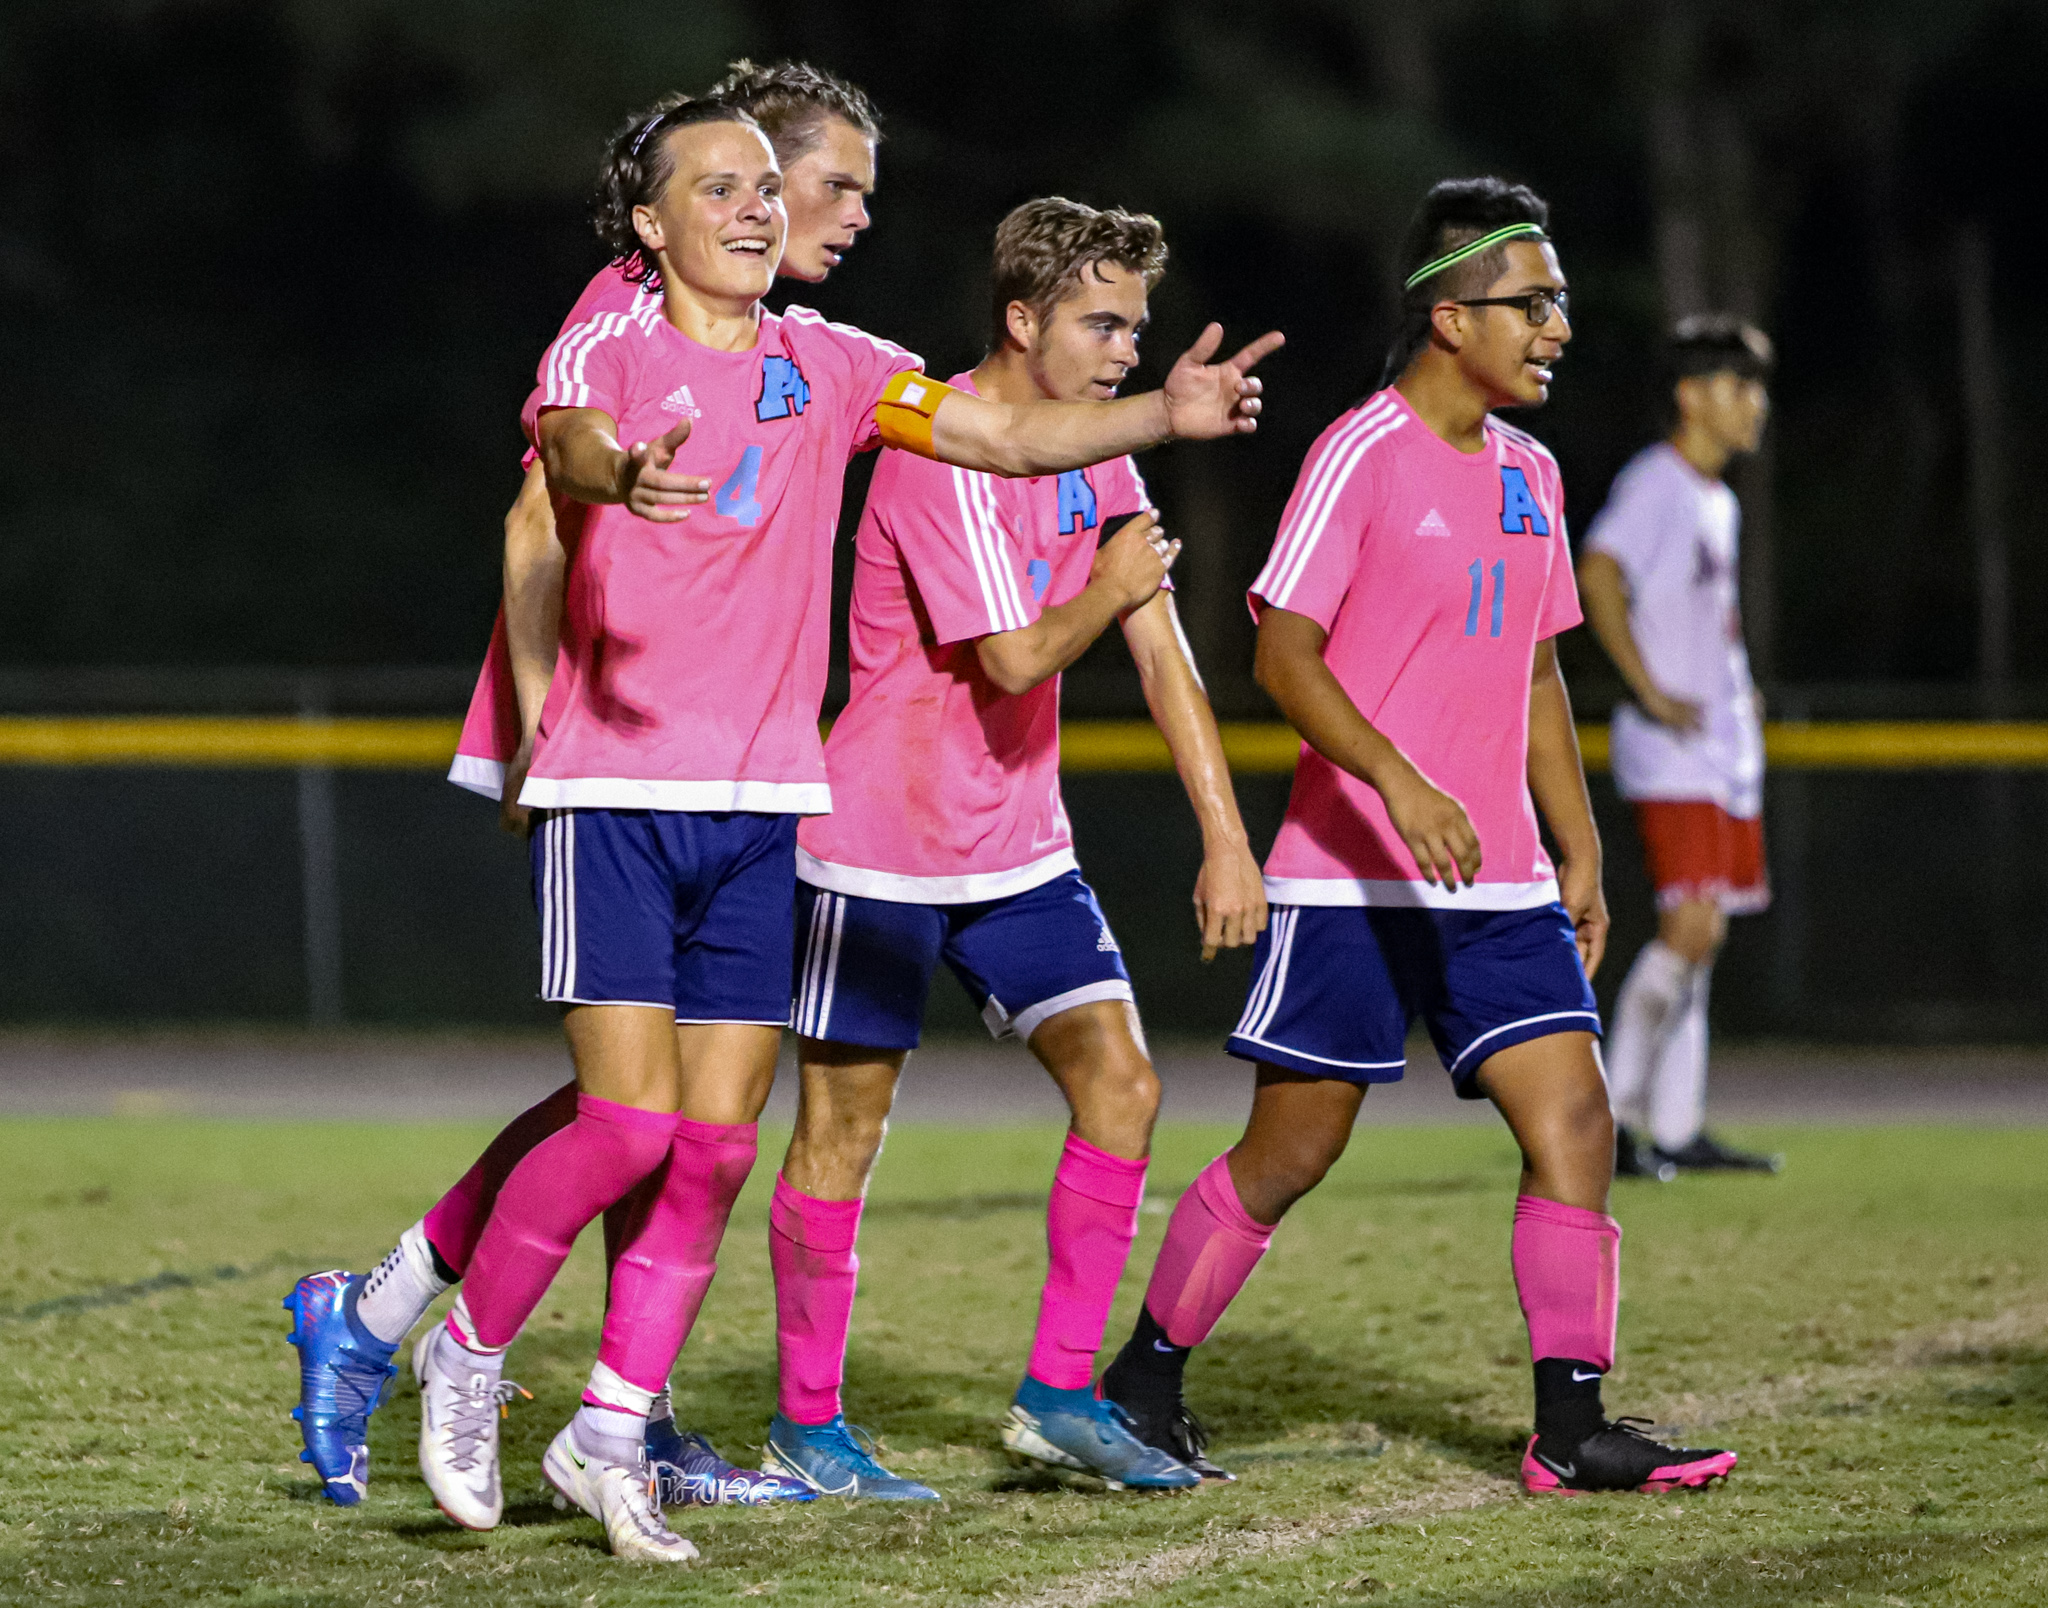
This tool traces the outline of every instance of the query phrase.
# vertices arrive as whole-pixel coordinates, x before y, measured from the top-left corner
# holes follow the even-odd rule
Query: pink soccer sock
[[[1147,1163],[1114,1156],[1069,1133],[1055,1174],[1047,1211],[1048,1268],[1028,1371],[1031,1377],[1056,1389],[1079,1389],[1089,1386],[1111,1307],[1135,1234]]]
[[[582,1228],[664,1161],[675,1133],[677,1118],[579,1094],[575,1119],[529,1151],[505,1179],[466,1272],[465,1299],[475,1341],[488,1349],[508,1345],[544,1294]]]
[[[1532,1360],[1567,1358],[1585,1362],[1604,1373],[1613,1365],[1618,1307],[1620,1227],[1610,1215],[1523,1194],[1517,1199],[1512,1240],[1512,1261],[1518,1294],[1528,1327]]]
[[[716,1270],[716,1257],[731,1210],[757,1158],[757,1124],[711,1124],[679,1118],[659,1189],[628,1229],[611,1272],[608,1307],[598,1360],[627,1382],[650,1393],[659,1393],[695,1321]]]
[[[1254,1221],[1245,1211],[1229,1173],[1227,1153],[1211,1161],[1177,1203],[1145,1296],[1145,1307],[1175,1346],[1193,1346],[1204,1342],[1268,1248],[1274,1228]]]
[[[771,1205],[771,1257],[776,1295],[780,1412],[800,1426],[823,1424],[840,1413],[845,1354],[859,1266],[855,1248],[863,1201],[823,1201],[797,1191],[778,1173]]]
[[[497,1135],[469,1171],[429,1210],[423,1221],[426,1238],[443,1263],[460,1277],[468,1267],[500,1189],[517,1164],[536,1146],[571,1123],[577,1115],[577,1086],[571,1082],[517,1116]]]

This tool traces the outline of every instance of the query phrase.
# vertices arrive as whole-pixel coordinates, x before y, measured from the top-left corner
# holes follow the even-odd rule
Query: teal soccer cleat
[[[1139,1440],[1132,1432],[1132,1418],[1116,1403],[1098,1398],[1091,1389],[1061,1390],[1027,1376],[1020,1387],[1001,1429],[1001,1441],[1013,1461],[1056,1470],[1087,1473],[1103,1480],[1111,1489],[1184,1490],[1201,1485],[1201,1476],[1176,1458]]]
[[[848,1425],[842,1414],[818,1426],[796,1425],[779,1412],[772,1418],[762,1459],[763,1471],[797,1480],[822,1495],[885,1501],[938,1501],[940,1494],[926,1486],[894,1475],[880,1465],[871,1454],[872,1438]]]

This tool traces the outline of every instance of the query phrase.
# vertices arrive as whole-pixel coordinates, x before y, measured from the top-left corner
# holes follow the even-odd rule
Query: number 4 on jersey
[[[762,448],[758,445],[750,445],[744,449],[741,459],[729,477],[714,495],[714,506],[717,512],[746,527],[753,527],[758,523],[763,509],[757,499],[758,478],[762,459]]]

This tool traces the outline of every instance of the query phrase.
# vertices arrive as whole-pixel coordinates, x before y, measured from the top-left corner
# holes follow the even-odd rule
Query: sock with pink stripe
[[[644,1445],[649,1414],[657,1392],[645,1390],[620,1377],[601,1361],[595,1365],[582,1396],[576,1419],[578,1444],[586,1451],[598,1454],[612,1463],[635,1464]]]
[[[1618,1309],[1620,1227],[1610,1215],[1523,1194],[1517,1199],[1512,1240],[1512,1259],[1517,1292],[1527,1323],[1536,1383],[1537,1434],[1565,1445],[1577,1445],[1604,1423],[1599,1381],[1613,1363]]]
[[[465,1278],[465,1305],[478,1343],[498,1349],[510,1343],[541,1299],[582,1228],[667,1159],[678,1118],[578,1094],[576,1119],[532,1148],[505,1178]]]
[[[608,1307],[598,1357],[617,1377],[651,1396],[660,1391],[697,1317],[716,1270],[717,1254],[733,1204],[757,1159],[757,1124],[712,1125],[683,1118],[676,1121],[672,1148],[659,1187],[621,1242],[610,1279]]]
[[[794,1424],[810,1426],[825,1424],[840,1413],[845,1353],[859,1265],[855,1249],[863,1201],[824,1201],[795,1190],[779,1173],[771,1203],[771,1257],[776,1295],[779,1372],[779,1411]]]
[[[1135,1234],[1147,1163],[1114,1156],[1069,1133],[1056,1171],[1047,1212],[1048,1269],[1028,1372],[1035,1380],[1059,1390],[1090,1387],[1107,1319]]]

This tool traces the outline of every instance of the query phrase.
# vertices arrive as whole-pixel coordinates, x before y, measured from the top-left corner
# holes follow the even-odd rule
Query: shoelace
[[[861,1426],[842,1424],[833,1428],[828,1437],[828,1448],[859,1475],[866,1478],[884,1479],[893,1477],[879,1463],[873,1454],[878,1443],[871,1433]]]
[[[455,1400],[443,1433],[451,1448],[450,1465],[463,1473],[471,1472],[477,1465],[479,1451],[489,1437],[497,1419],[504,1415],[516,1395],[531,1400],[531,1393],[510,1379],[492,1383],[486,1374],[472,1372],[465,1383],[450,1382]]]
[[[1210,1433],[1205,1424],[1183,1405],[1179,1410],[1173,1425],[1175,1436],[1190,1457],[1199,1456],[1205,1453],[1210,1440]]]
[[[334,1381],[333,1398],[336,1428],[365,1434],[367,1417],[377,1404],[390,1375],[390,1369],[370,1363],[353,1352],[344,1350],[327,1365]]]
[[[623,1482],[625,1489],[624,1507],[629,1520],[642,1536],[650,1540],[670,1541],[676,1538],[660,1515],[656,1478],[643,1461],[639,1470],[627,1476]]]

